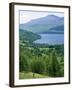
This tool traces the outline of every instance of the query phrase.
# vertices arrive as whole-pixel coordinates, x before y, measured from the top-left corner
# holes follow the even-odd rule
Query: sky
[[[34,19],[36,19],[50,15],[55,15],[60,17],[64,17],[64,13],[59,12],[61,13],[57,12],[44,12],[32,11],[20,11],[19,14],[19,18],[20,24],[23,24],[28,22]]]

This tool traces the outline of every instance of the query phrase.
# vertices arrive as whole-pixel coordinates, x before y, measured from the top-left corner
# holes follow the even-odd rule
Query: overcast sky
[[[59,12],[61,13],[57,12],[39,12],[35,11],[37,12],[31,11],[20,11],[19,14],[19,18],[20,24],[26,23],[34,19],[36,19],[50,15],[55,15],[60,17],[64,17],[64,13]]]

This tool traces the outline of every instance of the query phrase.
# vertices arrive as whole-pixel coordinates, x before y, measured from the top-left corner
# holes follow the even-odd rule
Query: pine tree
[[[33,73],[33,77],[35,77],[35,73],[42,74],[45,70],[45,61],[44,63],[41,59],[40,61],[38,57],[38,60],[37,58],[33,61],[32,61],[31,65],[31,69]]]
[[[53,52],[51,54],[49,63],[48,70],[49,76],[54,77],[60,77],[61,75],[61,70],[60,72],[61,67],[60,69],[60,64],[58,60],[57,61],[57,57],[54,49]]]
[[[19,63],[20,66],[19,69],[20,72],[24,71],[28,72],[26,71],[29,71],[29,65],[28,61],[25,56],[20,56],[19,60],[20,58]]]

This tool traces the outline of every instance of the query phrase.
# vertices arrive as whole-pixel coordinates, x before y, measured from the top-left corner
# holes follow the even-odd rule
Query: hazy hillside
[[[49,29],[51,30],[58,31],[63,31],[64,30],[64,26],[62,24],[61,26],[57,26],[53,28]]]
[[[37,39],[42,38],[40,36],[34,33],[24,30],[20,29],[19,32],[19,36],[20,40],[25,41],[32,42]]]
[[[47,32],[51,31],[51,27],[53,30],[54,26],[55,28],[60,26],[64,26],[64,18],[61,18],[57,16],[53,15],[48,15],[48,16],[41,18],[32,20],[29,22],[24,24],[20,24],[20,29],[22,29],[36,33],[41,33],[39,32],[43,33],[41,32]],[[64,30],[62,27],[62,32]],[[56,28],[56,30],[57,30],[57,29]]]
[[[48,15],[48,16],[36,19],[30,21],[30,22],[24,24],[30,26],[32,25],[39,24],[43,24],[54,23],[52,22],[56,21],[60,19],[58,16],[52,15]]]

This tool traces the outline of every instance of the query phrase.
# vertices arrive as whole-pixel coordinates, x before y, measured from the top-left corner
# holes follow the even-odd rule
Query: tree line
[[[26,50],[24,47],[24,49],[20,47],[20,51],[19,62],[20,67],[19,68],[20,73],[21,72],[25,71],[23,72],[33,72],[33,79],[35,77],[35,73],[46,75],[48,75],[50,77],[62,77],[64,74],[64,63],[63,56],[60,61],[59,59],[58,61],[58,57],[56,52],[55,49],[53,49],[49,52],[45,50],[40,51],[40,50],[36,48],[37,49],[32,49],[31,47],[30,51],[27,47]]]

